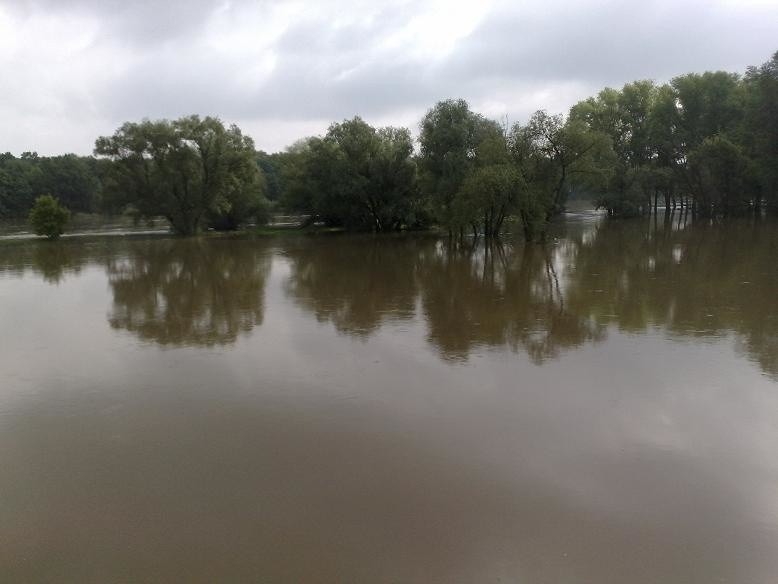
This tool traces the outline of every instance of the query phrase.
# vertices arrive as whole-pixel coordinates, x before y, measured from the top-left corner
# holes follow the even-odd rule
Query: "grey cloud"
[[[371,19],[361,23],[352,22],[340,24],[312,16],[300,20],[285,30],[275,45],[276,49],[285,54],[312,57],[319,57],[326,53],[348,56],[362,53],[376,38],[406,24],[410,16],[404,11],[385,8],[376,12]]]
[[[283,120],[328,118],[339,119],[357,114],[370,115],[385,114],[393,109],[426,104],[434,91],[434,81],[422,65],[396,54],[387,59],[375,58],[373,42],[402,22],[403,16],[382,14],[365,25],[350,25],[328,28],[324,21],[309,19],[290,26],[273,46],[277,61],[271,75],[251,91],[242,86],[246,75],[241,71],[251,63],[224,60],[213,54],[201,54],[188,66],[182,67],[179,60],[148,51],[115,83],[105,88],[101,98],[109,115],[130,114],[132,118],[146,115],[152,110],[163,116],[173,116],[189,111],[205,112],[216,109],[226,116],[239,117],[270,116]]]
[[[665,80],[682,73],[710,69],[739,70],[754,57],[766,60],[774,49],[775,40],[778,36],[778,9],[765,7],[746,10],[733,6],[726,8],[707,1],[671,2],[657,0],[635,3],[611,0],[604,2],[576,2],[558,6],[553,4],[541,11],[508,10],[492,14],[470,37],[460,44],[448,64],[444,76],[464,78],[477,76],[495,79],[518,78],[538,80],[575,80],[590,84],[615,84],[642,78]]]
[[[168,0],[161,2],[153,0],[26,0],[17,5],[21,13],[28,16],[43,12],[50,15],[61,16],[75,14],[90,16],[99,19],[101,26],[100,34],[105,39],[110,39],[132,47],[146,46],[173,41],[187,35],[200,33],[214,12],[222,3],[209,0]]]
[[[464,96],[475,106],[518,119],[541,107],[561,110],[605,85],[618,85],[643,77],[663,81],[683,72],[716,69],[742,71],[746,65],[762,63],[778,46],[778,8],[774,5],[655,0],[640,3],[590,0],[564,3],[538,0],[517,4],[496,0],[482,21],[448,53],[428,57],[416,47],[441,32],[433,23],[414,37],[388,43],[394,34],[405,30],[428,4],[399,1],[379,4],[350,1],[310,4],[270,2],[193,0],[164,2],[106,0],[27,0],[5,11],[13,21],[35,28],[36,18],[86,17],[97,26],[81,55],[88,70],[70,82],[53,43],[44,38],[25,38],[7,60],[0,59],[0,76],[7,81],[0,91],[0,126],[24,117],[40,125],[39,144],[18,143],[19,132],[10,132],[15,143],[0,143],[0,150],[36,149],[47,153],[47,133],[66,109],[71,120],[101,119],[101,126],[144,117],[173,117],[190,113],[210,114],[255,127],[326,127],[327,122],[358,115],[384,120],[421,114],[438,99]],[[63,79],[59,84],[31,84],[23,54],[28,45],[44,55],[37,64],[42,74]],[[30,105],[34,90],[44,95],[52,113]],[[90,152],[92,144],[74,136],[70,150]],[[277,148],[283,144],[266,135],[257,141],[260,147]],[[211,38],[214,23],[220,23],[222,37]],[[241,29],[234,45],[229,22]],[[265,57],[273,66],[259,70],[256,63]],[[469,10],[453,3],[449,10]]]

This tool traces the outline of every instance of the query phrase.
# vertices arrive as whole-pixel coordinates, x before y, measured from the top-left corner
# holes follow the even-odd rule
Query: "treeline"
[[[594,154],[594,163],[603,170],[603,183],[590,190],[598,205],[613,214],[630,215],[650,212],[661,204],[671,209],[683,207],[705,216],[727,216],[746,213],[759,213],[764,208],[773,213],[778,209],[778,57],[778,53],[761,67],[750,67],[744,76],[722,72],[683,75],[662,86],[645,80],[627,84],[621,90],[605,89],[596,96],[574,106],[569,113],[568,124],[591,136],[590,140],[602,139],[607,146]]]
[[[438,224],[454,235],[468,232],[496,236],[509,218],[520,223],[528,240],[544,233],[550,218],[563,210],[570,196],[585,198],[614,215],[628,216],[653,213],[661,206],[707,217],[778,211],[778,52],[765,65],[748,68],[744,76],[723,72],[682,75],[661,86],[651,81],[630,82],[620,90],[606,88],[596,96],[574,105],[567,116],[536,112],[527,123],[508,127],[470,110],[464,100],[439,101],[422,119],[416,154],[407,129],[373,128],[359,118],[332,125],[324,137],[307,138],[272,159],[280,185],[278,197],[286,208],[331,225],[378,231]]]
[[[36,153],[26,152],[18,158],[9,153],[0,154],[0,218],[26,217],[38,195],[49,194],[57,198],[59,202],[74,212],[92,213],[100,211],[102,202],[103,181],[108,172],[109,162],[92,157],[69,154],[51,157],[40,157]]]
[[[683,75],[662,86],[646,80],[629,83],[620,90],[606,88],[596,96],[574,105],[566,116],[537,112],[524,124],[504,125],[472,111],[464,100],[439,101],[421,120],[417,149],[408,128],[374,128],[358,117],[331,125],[324,136],[305,138],[279,154],[256,152],[253,141],[234,126],[226,127],[217,118],[192,116],[173,121],[126,123],[112,136],[97,139],[94,157],[62,156],[47,158],[31,154],[0,156],[0,216],[25,216],[36,196],[48,192],[74,212],[128,212],[140,217],[165,216],[177,233],[192,234],[206,226],[231,230],[249,221],[264,222],[272,208],[305,216],[307,220],[354,230],[389,231],[439,225],[453,235],[470,233],[496,237],[510,220],[520,224],[528,240],[544,234],[549,219],[563,210],[570,196],[585,198],[614,215],[626,216],[652,213],[662,206],[709,217],[778,211],[778,52],[765,65],[748,68],[744,76],[723,72]]]
[[[72,212],[114,214],[127,213],[139,219],[165,217],[175,231],[181,234],[193,234],[206,226],[218,229],[235,229],[249,220],[266,221],[269,209],[265,193],[272,194],[261,170],[262,153],[255,152],[253,141],[234,126],[226,127],[216,118],[192,116],[173,121],[166,120],[124,124],[111,136],[97,138],[94,156],[77,156],[73,154],[43,158],[27,151],[18,158],[9,153],[0,155],[0,218],[9,219],[27,217],[37,198],[43,195],[51,195]]]

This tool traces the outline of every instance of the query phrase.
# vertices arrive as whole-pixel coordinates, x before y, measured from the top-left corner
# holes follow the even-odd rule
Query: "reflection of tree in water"
[[[720,224],[702,223],[681,225],[645,220],[605,221],[596,226],[573,223],[557,244],[484,247],[482,241],[474,248],[451,247],[433,238],[347,236],[292,240],[284,244],[291,270],[286,292],[321,322],[332,322],[340,332],[366,337],[391,320],[415,318],[419,306],[426,323],[429,341],[447,359],[465,359],[475,347],[507,347],[528,353],[536,363],[557,356],[563,350],[602,339],[609,325],[637,334],[656,328],[678,338],[735,335],[739,348],[769,374],[778,375],[778,223],[731,220]],[[130,330],[142,338],[164,344],[218,344],[234,342],[241,331],[248,331],[262,322],[265,282],[271,261],[262,243],[236,239],[202,239],[196,240],[98,238],[56,242],[4,242],[0,247],[0,274],[20,276],[29,270],[54,284],[92,264],[106,267],[114,297],[110,320],[113,327]]]
[[[59,284],[69,274],[78,274],[87,263],[95,260],[96,250],[91,246],[64,241],[51,242],[34,240],[4,243],[0,247],[0,273],[8,273],[18,277],[28,270],[41,276],[43,280],[51,284]]]
[[[141,339],[167,345],[212,345],[233,343],[240,332],[247,333],[262,322],[264,310],[264,289],[270,266],[270,257],[264,246],[252,241],[232,239],[147,240],[133,245],[126,259],[114,259],[107,264],[107,271],[113,294],[113,307],[109,319],[112,327],[125,329],[138,335]]]
[[[736,335],[739,346],[767,372],[778,376],[778,224],[730,220],[721,224],[677,222],[677,216],[671,221],[624,220],[572,225],[556,244],[538,245],[454,246],[428,239],[335,238],[289,247],[292,273],[286,289],[301,306],[314,313],[320,321],[332,321],[340,331],[367,337],[389,319],[414,317],[418,305],[428,328],[428,339],[446,359],[466,359],[475,347],[504,347],[527,352],[536,363],[558,356],[561,351],[603,339],[610,325],[635,334],[658,328],[677,338]]]
[[[320,322],[331,321],[339,331],[364,337],[375,331],[387,320],[411,318],[414,314],[416,291],[414,268],[419,249],[433,244],[432,240],[393,237],[353,236],[320,237],[314,243],[308,240],[290,244],[284,251],[291,261],[291,272],[286,291],[299,305],[313,313]]]
[[[325,238],[313,245],[290,246],[286,252],[291,261],[291,274],[286,291],[304,308],[314,313],[319,321],[331,321],[339,331],[366,337],[388,320],[413,318],[417,299],[421,300],[429,331],[429,339],[446,358],[463,359],[477,345],[509,346],[516,350],[526,350],[537,362],[557,355],[560,349],[600,338],[601,330],[592,322],[578,318],[567,310],[550,249],[540,246],[521,246],[517,248],[497,246],[466,248],[444,245],[431,238]]]
[[[634,334],[657,327],[676,337],[720,337],[734,332],[739,348],[771,375],[778,376],[778,238],[778,223],[730,220],[720,224],[685,222],[677,216],[663,220],[605,221],[587,230],[573,230],[558,244],[463,250],[444,246],[425,256],[418,272],[430,339],[446,357],[466,358],[473,346],[506,346],[525,351],[537,362],[557,356],[560,350],[603,338],[609,324]]]
[[[668,221],[607,221],[598,228],[596,235],[586,242],[578,241],[574,275],[568,289],[568,304],[575,313],[594,318],[603,324],[612,323],[629,332],[641,332],[653,327],[661,327],[678,338],[689,336],[720,336],[733,332],[737,335],[739,345],[770,374],[778,376],[778,263],[778,227],[775,223],[733,219],[720,224],[704,222],[678,229]]]
[[[495,244],[475,246],[469,249],[445,245],[424,256],[418,271],[421,283],[423,306],[429,329],[429,339],[446,358],[465,359],[475,346],[509,346],[515,351],[526,351],[536,363],[558,356],[561,350],[601,339],[603,330],[592,321],[571,312],[566,305],[558,271],[560,262],[554,253],[562,253],[550,247],[537,245],[506,246]]]
[[[34,269],[41,274],[44,280],[50,283],[59,283],[64,277],[68,273],[78,274],[88,259],[73,249],[69,246],[63,245],[38,245],[35,250],[34,259]]]

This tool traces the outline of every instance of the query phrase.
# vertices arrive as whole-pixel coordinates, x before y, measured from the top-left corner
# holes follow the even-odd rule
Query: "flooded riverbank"
[[[187,581],[435,582],[770,583],[778,569],[778,263],[778,224],[767,221],[613,221],[583,213],[558,224],[548,244],[453,245],[433,235],[393,237],[322,235],[307,237],[105,238],[12,242],[0,246],[0,370],[0,581],[81,582]]]

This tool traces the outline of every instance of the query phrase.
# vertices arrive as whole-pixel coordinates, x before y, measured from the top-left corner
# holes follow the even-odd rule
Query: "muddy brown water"
[[[54,243],[15,240],[0,245],[0,582],[103,583],[157,582],[628,583],[769,584],[778,580],[778,224],[770,222],[607,221],[595,215],[569,216],[546,245],[452,246],[433,236],[212,237],[184,240],[165,237],[82,237]]]

